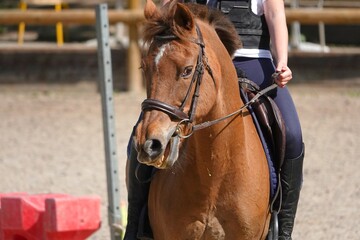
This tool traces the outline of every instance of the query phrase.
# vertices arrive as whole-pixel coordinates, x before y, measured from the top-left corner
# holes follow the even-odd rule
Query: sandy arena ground
[[[100,96],[96,90],[95,84],[84,83],[75,85],[0,85],[0,172],[1,176],[0,192],[57,193],[65,193],[77,196],[88,195],[99,195],[102,199],[102,228],[89,239],[105,240],[109,239],[106,211],[107,199]],[[301,119],[306,147],[306,157],[304,169],[304,182],[293,240],[358,240],[360,235],[359,221],[360,217],[360,125],[360,79],[349,81],[327,81],[310,84],[289,84]],[[126,201],[126,190],[124,180],[125,155],[127,140],[133,125],[137,118],[144,94],[137,95],[126,93],[116,93],[115,98],[118,153],[122,199]]]

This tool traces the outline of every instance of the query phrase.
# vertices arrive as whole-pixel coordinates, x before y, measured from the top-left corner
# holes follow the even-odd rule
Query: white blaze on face
[[[157,67],[162,57],[163,57],[166,50],[169,46],[169,43],[162,45],[159,49],[159,51],[155,58],[155,62],[156,66]]]

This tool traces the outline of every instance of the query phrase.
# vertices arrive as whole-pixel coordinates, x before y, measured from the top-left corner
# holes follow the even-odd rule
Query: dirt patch
[[[0,192],[57,193],[65,193],[77,196],[84,195],[99,195],[102,199],[102,228],[90,239],[109,240],[107,224],[107,198],[100,96],[94,83],[79,84],[46,85],[42,84],[28,85],[2,85],[0,89],[0,171],[1,175]],[[358,239],[360,232],[357,221],[360,217],[360,175],[357,171],[360,167],[360,120],[360,80],[354,80],[346,82],[323,81],[317,84],[293,84],[289,86],[297,106],[302,125],[306,150],[303,187],[293,239],[321,240]],[[139,113],[144,94],[116,93],[115,99],[117,137],[122,200],[126,201],[126,191],[124,177],[126,146],[129,135]]]

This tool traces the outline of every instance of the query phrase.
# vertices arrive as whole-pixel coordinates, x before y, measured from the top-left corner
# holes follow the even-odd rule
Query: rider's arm
[[[264,8],[265,16],[268,26],[270,33],[271,40],[276,60],[277,60],[276,67],[276,71],[281,72],[277,80],[277,84],[282,87],[286,85],[288,81],[292,80],[292,73],[290,69],[287,65],[288,61],[288,32],[286,23],[286,19],[284,5],[284,0],[264,0]]]

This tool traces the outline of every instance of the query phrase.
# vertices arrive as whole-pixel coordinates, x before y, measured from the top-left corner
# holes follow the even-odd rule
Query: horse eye
[[[187,68],[186,66],[184,70],[181,74],[180,77],[184,78],[188,78],[191,74],[193,69],[193,66],[187,66]]]

